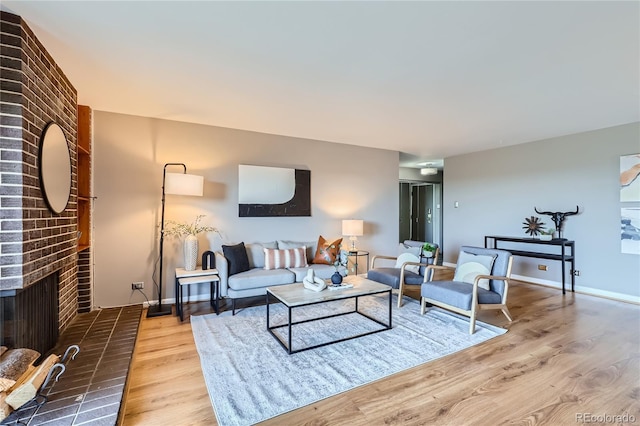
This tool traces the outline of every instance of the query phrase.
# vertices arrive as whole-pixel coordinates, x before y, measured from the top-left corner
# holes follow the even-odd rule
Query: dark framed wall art
[[[310,171],[299,169],[248,165],[239,165],[239,217],[268,217],[291,216],[311,216],[310,181]]]

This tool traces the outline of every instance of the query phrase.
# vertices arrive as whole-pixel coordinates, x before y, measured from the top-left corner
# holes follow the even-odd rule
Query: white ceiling
[[[83,2],[65,1],[28,2],[3,0],[1,8],[23,17],[77,89],[79,102],[95,109],[402,151],[403,166],[454,155],[617,125],[640,120],[640,2],[474,2],[323,2]]]

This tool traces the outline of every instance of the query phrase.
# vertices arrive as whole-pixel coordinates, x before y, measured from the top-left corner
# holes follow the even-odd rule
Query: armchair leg
[[[403,291],[403,285],[401,281],[399,285],[398,298],[398,304],[397,302],[398,308],[401,308],[402,306],[403,301],[402,297]]]
[[[509,310],[507,306],[506,305],[501,309],[503,313],[507,318],[510,321],[508,322],[513,322],[512,317]]]
[[[470,320],[470,325],[469,334],[474,334],[475,330],[475,326],[477,311],[477,306],[475,305],[474,304],[471,311]]]
[[[423,315],[425,314],[426,306],[426,299],[423,297],[421,297],[421,315]]]

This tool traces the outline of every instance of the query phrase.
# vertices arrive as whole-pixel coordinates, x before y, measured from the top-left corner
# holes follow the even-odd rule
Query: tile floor
[[[126,380],[138,330],[142,309],[141,305],[116,308],[110,308],[79,314],[61,336],[53,352],[62,356],[69,345],[75,344],[80,347],[80,353],[72,360],[67,363],[66,370],[60,377],[59,381],[51,383],[42,392],[47,398],[47,402],[38,407],[33,404],[28,404],[10,415],[2,424],[42,425],[59,426],[84,425],[90,426],[109,425],[116,425],[121,404]]]

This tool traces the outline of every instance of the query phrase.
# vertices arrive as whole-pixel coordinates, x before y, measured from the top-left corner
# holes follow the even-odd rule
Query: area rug
[[[261,306],[243,309],[233,316],[228,312],[191,317],[192,328],[206,384],[220,426],[235,425],[250,425],[427,362],[467,348],[503,334],[506,330],[480,322],[476,322],[476,333],[468,335],[469,319],[433,307],[422,317],[418,301],[405,297],[403,308],[397,308],[397,300],[394,294],[392,320],[393,329],[289,355],[266,329],[266,306]],[[293,327],[293,348],[308,346],[375,329],[380,325],[358,314],[349,314],[318,321],[307,322]],[[294,309],[294,321],[353,310],[354,300],[346,300]],[[385,322],[388,317],[388,296],[368,296],[359,300],[359,309]],[[286,323],[286,309],[279,303],[270,305],[271,325]],[[278,329],[283,338],[287,339],[287,328]]]

